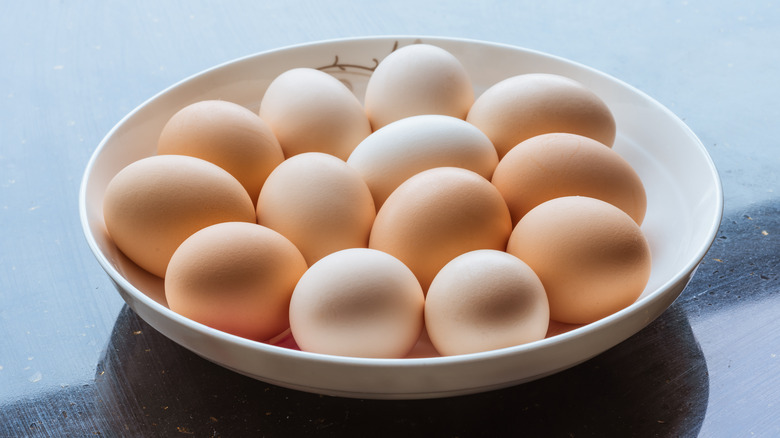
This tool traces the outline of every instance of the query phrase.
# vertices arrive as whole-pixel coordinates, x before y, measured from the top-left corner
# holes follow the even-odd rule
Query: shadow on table
[[[0,418],[6,419],[4,436],[286,436],[434,436],[438,437],[501,436],[698,436],[710,401],[708,366],[686,315],[714,315],[777,296],[778,260],[777,246],[778,208],[771,204],[726,216],[718,236],[690,285],[670,308],[646,328],[619,345],[578,366],[546,378],[509,388],[475,395],[431,400],[381,401],[334,398],[288,390],[244,377],[208,362],[160,335],[126,306],[120,312],[93,381],[64,387],[61,391],[36,395],[0,408]],[[734,407],[727,399],[711,416],[767,407],[759,397],[754,403]],[[720,331],[700,333],[702,341],[717,345],[734,340]],[[718,423],[708,422],[709,428],[720,427],[734,415]],[[750,379],[750,385],[761,385],[762,380]],[[758,365],[744,369],[761,372]],[[733,435],[725,427],[717,432]],[[765,338],[766,345],[772,345],[773,338]],[[729,324],[728,317],[717,325]]]
[[[521,434],[535,436],[696,436],[706,411],[709,390],[706,363],[684,313],[675,305],[649,326],[623,343],[581,365],[549,377],[514,387],[480,394],[440,399],[401,401],[362,400],[322,396],[285,389],[239,375],[207,361],[169,340],[144,322],[125,305],[119,316],[103,359],[98,366],[95,389],[102,402],[102,424],[114,430],[99,430],[102,434],[125,433],[151,435],[191,434],[197,436],[354,436],[496,436]]]

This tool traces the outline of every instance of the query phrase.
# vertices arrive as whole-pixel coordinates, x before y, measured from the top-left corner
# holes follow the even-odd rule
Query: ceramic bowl
[[[152,97],[121,120],[99,144],[85,171],[80,192],[80,214],[85,236],[98,261],[114,283],[123,299],[140,317],[170,339],[209,360],[237,372],[276,385],[320,394],[365,398],[405,399],[441,397],[480,392],[519,384],[567,369],[599,354],[632,336],[664,312],[682,292],[714,239],[722,216],[722,191],[718,174],[705,148],[692,131],[667,108],[635,88],[599,71],[555,56],[508,45],[460,39],[419,36],[382,36],[315,42],[255,54],[208,69],[178,83]],[[185,105],[207,99],[229,100],[257,111],[265,89],[278,74],[295,67],[318,68],[337,77],[362,99],[368,78],[378,63],[396,48],[420,42],[436,45],[456,55],[469,73],[477,96],[494,83],[517,74],[537,72],[560,74],[581,82],[605,101],[616,118],[617,134],[614,148],[637,170],[647,190],[648,208],[642,228],[650,242],[654,266],[646,289],[633,305],[594,323],[580,327],[557,327],[547,339],[515,347],[451,357],[416,357],[400,359],[367,359],[324,355],[299,351],[284,344],[260,343],[220,332],[182,317],[166,307],[162,281],[134,265],[117,249],[107,234],[102,215],[102,201],[106,185],[116,173],[131,162],[155,154],[157,136],[168,118]]]

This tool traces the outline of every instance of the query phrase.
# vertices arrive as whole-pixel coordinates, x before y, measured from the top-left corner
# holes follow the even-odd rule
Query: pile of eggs
[[[301,350],[334,355],[391,358],[405,358],[425,334],[440,355],[456,355],[507,347],[544,339],[552,321],[585,325],[625,308],[638,299],[650,276],[650,248],[640,228],[647,207],[643,184],[634,169],[611,148],[617,134],[614,118],[602,99],[578,82],[553,74],[521,74],[496,83],[476,98],[467,72],[454,55],[433,45],[416,44],[395,50],[380,63],[369,78],[363,103],[338,79],[317,69],[298,68],[282,73],[268,86],[257,113],[234,103],[212,100],[193,103],[172,116],[160,133],[156,155],[129,164],[112,179],[106,189],[103,212],[107,230],[117,247],[141,268],[164,279],[165,297],[171,310],[210,327],[253,340],[267,341],[289,330]]]

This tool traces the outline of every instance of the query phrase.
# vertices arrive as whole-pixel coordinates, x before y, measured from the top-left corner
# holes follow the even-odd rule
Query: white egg
[[[474,171],[489,181],[498,163],[498,156],[491,142],[485,134],[471,124],[455,117],[440,115],[420,115],[402,119],[389,124],[371,134],[357,146],[348,159],[347,164],[358,171],[368,185],[378,209],[395,189],[408,178],[422,171],[437,167],[457,167]]]

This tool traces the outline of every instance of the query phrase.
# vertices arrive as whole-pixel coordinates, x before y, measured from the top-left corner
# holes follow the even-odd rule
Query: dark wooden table
[[[458,1],[433,3],[399,0],[391,2],[304,1],[168,2],[108,2],[6,1],[0,7],[0,394],[0,436],[483,436],[780,436],[780,108],[780,6],[775,2],[686,1],[682,2],[571,2],[567,7],[555,2]],[[205,361],[163,337],[127,308],[89,251],[77,215],[77,195],[83,168],[102,137],[130,110],[160,90],[207,67],[259,51],[316,40],[381,34],[419,34],[464,37],[529,47],[581,62],[628,82],[664,103],[695,131],[711,154],[723,180],[726,204],[721,230],[690,285],[661,317],[630,339],[580,366],[528,384],[478,395],[424,401],[378,401],[332,398],[288,390],[246,378]]]

